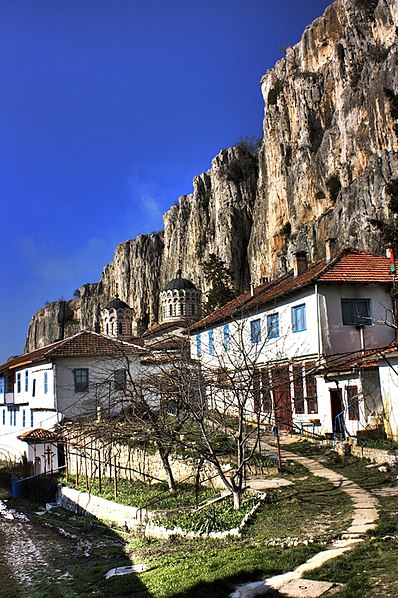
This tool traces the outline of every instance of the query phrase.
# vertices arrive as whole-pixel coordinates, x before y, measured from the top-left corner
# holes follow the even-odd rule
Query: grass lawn
[[[231,538],[222,540],[173,538],[167,541],[151,540],[129,536],[119,531],[97,526],[98,522],[64,512],[48,514],[38,519],[38,525],[61,526],[71,533],[88,540],[92,543],[91,554],[86,557],[76,555],[74,540],[64,539],[63,564],[57,563],[57,568],[71,576],[62,584],[49,585],[46,579],[36,580],[36,596],[57,598],[62,596],[127,596],[159,598],[219,598],[228,596],[238,583],[256,581],[294,569],[324,547],[326,543],[349,525],[353,506],[347,495],[327,481],[310,474],[303,467],[294,465],[282,475],[294,483],[289,486],[269,491],[266,500],[241,538]],[[398,596],[397,543],[396,538],[382,539],[385,535],[396,533],[398,505],[397,497],[379,498],[383,509],[378,528],[367,541],[343,556],[308,574],[310,578],[343,583],[345,588],[337,595],[345,598]],[[310,456],[320,456],[327,467],[334,468],[367,489],[388,487],[398,472],[381,473],[377,469],[367,469],[366,464],[353,459],[339,460],[334,453],[321,452],[308,443],[300,443],[287,447]],[[146,563],[148,569],[142,573],[105,580],[104,575],[110,568],[132,563]]]

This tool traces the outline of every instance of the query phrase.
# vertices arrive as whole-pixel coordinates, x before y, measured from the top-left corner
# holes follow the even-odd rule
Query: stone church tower
[[[168,322],[189,320],[199,311],[201,302],[201,292],[197,288],[192,281],[181,277],[181,269],[177,273],[177,277],[168,282],[164,287],[160,294],[160,304],[159,319],[161,323]]]
[[[116,293],[116,297],[105,306],[101,313],[101,333],[114,339],[129,341],[132,337],[132,322],[131,309],[128,304],[121,300]]]

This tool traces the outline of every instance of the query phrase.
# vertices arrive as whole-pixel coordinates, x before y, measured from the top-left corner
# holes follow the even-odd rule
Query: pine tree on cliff
[[[226,266],[224,261],[215,254],[210,254],[208,260],[204,262],[203,267],[204,277],[206,282],[209,287],[209,291],[207,295],[207,299],[204,303],[202,309],[202,315],[205,316],[224,305],[228,302],[233,299],[234,295],[232,288],[232,275]]]

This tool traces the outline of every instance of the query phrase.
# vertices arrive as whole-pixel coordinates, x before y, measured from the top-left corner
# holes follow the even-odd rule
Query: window
[[[44,394],[47,394],[48,392],[48,373],[46,372],[44,372]]]
[[[306,308],[305,303],[294,307],[292,307],[292,327],[294,333],[306,330]]]
[[[343,325],[371,325],[370,299],[341,299]]]
[[[26,423],[26,413],[24,408],[22,411],[22,427],[25,427]]]
[[[272,410],[272,405],[270,387],[269,375],[268,370],[265,369],[260,371],[255,371],[253,375],[253,388],[254,410],[256,413],[261,412],[266,413],[270,413]]]
[[[118,333],[119,335],[123,335],[123,324],[124,323],[120,322],[118,324]]]
[[[347,394],[348,412],[348,416],[349,420],[359,420],[359,413],[358,390],[358,386],[347,386]]]
[[[79,368],[74,370],[74,389],[76,393],[80,392],[84,392],[88,391],[89,385],[89,370],[86,368]]]
[[[1,377],[0,380],[0,394],[5,394],[6,392],[6,379],[3,377]]]
[[[33,427],[34,425],[34,414],[33,410],[30,410],[30,426]]]
[[[16,426],[16,409],[11,409],[9,413],[10,413],[10,426]]]
[[[198,334],[196,336],[196,349],[197,355],[199,358],[202,354],[201,341],[201,336],[202,335]]]
[[[275,314],[271,314],[267,316],[267,320],[268,338],[275,338],[279,337],[279,315],[280,314],[276,313]]]
[[[229,324],[227,323],[223,325],[223,346],[225,351],[229,351],[230,347],[230,335]]]
[[[298,365],[293,367],[294,404],[295,414],[305,414],[304,395],[302,366]]]
[[[213,330],[209,330],[208,333],[209,352],[210,355],[214,355],[215,350],[214,349],[214,332]]]
[[[25,392],[28,392],[29,373],[27,369],[25,372]]]
[[[308,413],[311,414],[318,413],[318,406],[317,395],[316,380],[314,374],[310,372],[306,374],[305,382],[306,380],[306,397],[308,408]],[[306,364],[307,373],[311,368],[312,364]]]
[[[35,397],[36,395],[36,379],[33,379],[32,384],[32,397]]]
[[[3,409],[2,416],[2,421],[3,425],[5,425],[6,415],[6,411],[7,410]]]
[[[127,376],[127,370],[125,369],[119,369],[114,372],[114,378],[115,388],[118,390],[122,390],[126,388]]]
[[[256,344],[260,342],[261,342],[261,320],[259,319],[255,319],[257,320],[253,320],[250,322],[251,332],[251,340],[252,344]]]
[[[17,393],[20,393],[21,391],[21,374],[19,371],[17,374]]]

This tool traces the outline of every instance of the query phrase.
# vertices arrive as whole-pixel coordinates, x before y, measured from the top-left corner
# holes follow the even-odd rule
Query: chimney
[[[254,295],[254,283],[252,282],[250,282],[250,293],[253,298]]]
[[[335,258],[337,246],[336,239],[334,238],[330,238],[326,240],[326,245],[325,243],[326,249],[326,263],[329,263],[331,259]]]
[[[302,274],[307,270],[308,266],[306,252],[305,252],[299,251],[301,252],[297,252],[294,254],[293,263],[293,268],[294,278],[301,275]]]

